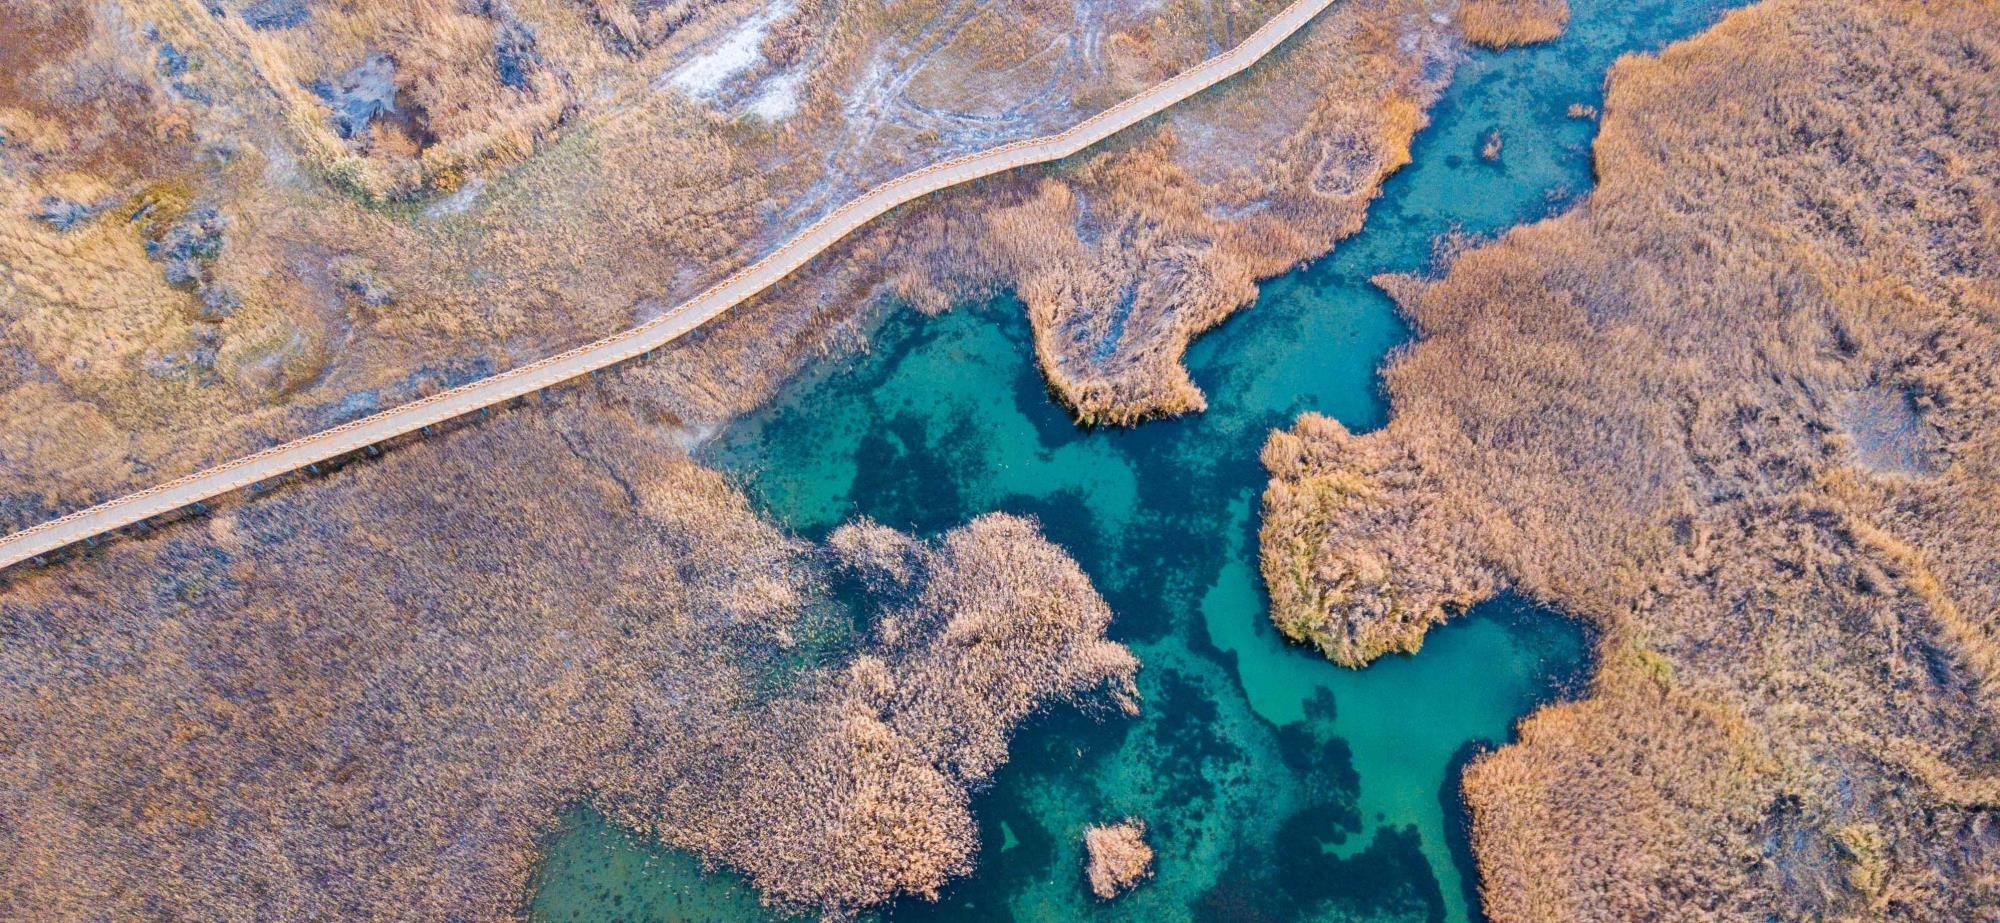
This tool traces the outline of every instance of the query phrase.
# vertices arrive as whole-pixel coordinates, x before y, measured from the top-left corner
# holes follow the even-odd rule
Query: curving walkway
[[[0,539],[0,569],[97,536],[601,369],[640,356],[671,342],[780,281],[837,242],[893,208],[939,190],[1023,166],[1059,160],[1075,154],[1255,64],[1335,1],[1295,0],[1240,44],[1056,134],[1018,141],[930,165],[870,189],[815,222],[753,264],[649,322],[565,352],[42,523]]]

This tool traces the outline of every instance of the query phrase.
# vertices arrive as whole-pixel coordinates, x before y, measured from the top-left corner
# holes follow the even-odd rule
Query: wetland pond
[[[875,915],[895,921],[1476,920],[1478,903],[1456,780],[1466,758],[1509,739],[1515,721],[1582,683],[1590,645],[1580,625],[1508,598],[1487,604],[1431,633],[1421,652],[1350,672],[1282,639],[1270,624],[1257,567],[1258,500],[1266,479],[1257,456],[1269,431],[1312,409],[1363,432],[1386,422],[1376,371],[1410,333],[1370,276],[1427,269],[1435,240],[1453,230],[1486,236],[1565,207],[1589,189],[1593,121],[1566,117],[1571,104],[1601,105],[1603,74],[1620,52],[1653,50],[1710,25],[1723,5],[1715,0],[1575,0],[1568,34],[1550,45],[1469,56],[1413,147],[1414,163],[1389,179],[1362,232],[1324,259],[1264,284],[1259,302],[1193,345],[1186,362],[1211,402],[1208,412],[1125,430],[1078,430],[1043,389],[1022,307],[1008,298],[927,318],[911,311],[888,311],[865,354],[830,359],[703,449],[703,461],[729,471],[763,510],[814,539],[857,515],[931,535],[995,510],[1030,515],[1081,564],[1116,614],[1110,633],[1141,657],[1142,716],[1093,716],[1062,706],[1020,728],[1008,764],[973,801],[983,840],[975,874],[952,885],[937,903],[906,899]],[[626,834],[583,812],[554,837],[529,913],[543,922],[777,920],[735,876]],[[1082,878],[1084,827],[1129,816],[1145,819],[1157,858],[1154,878],[1112,903],[1093,900]],[[1493,130],[1505,141],[1498,162],[1478,155]]]

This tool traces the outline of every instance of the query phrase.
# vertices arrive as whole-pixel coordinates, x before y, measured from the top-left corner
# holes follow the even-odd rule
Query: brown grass
[[[1484,911],[1495,920],[1642,919],[1684,910],[1690,919],[1752,919],[1759,909],[1791,903],[1800,909],[1808,895],[1778,893],[1752,863],[1707,861],[1715,854],[1755,857],[1766,848],[1759,836],[1797,839],[1800,826],[1773,765],[1738,717],[1689,690],[1674,688],[1637,656],[1605,665],[1587,700],[1543,710],[1520,725],[1518,743],[1481,759],[1465,777],[1464,797],[1477,807],[1473,836],[1482,856],[1507,856],[1506,862],[1481,862]],[[1792,885],[1823,887],[1837,864],[1828,855],[1795,857]],[[1576,830],[1589,834],[1580,847],[1562,848],[1560,837]],[[1781,805],[1768,832],[1763,811],[1770,804]],[[1577,888],[1583,876],[1604,884],[1596,889]]]
[[[1430,502],[1442,490],[1413,457],[1390,440],[1354,438],[1336,421],[1313,413],[1301,417],[1293,431],[1273,434],[1262,456],[1273,477],[1265,498],[1266,509],[1283,513],[1268,517],[1262,532],[1260,565],[1272,598],[1273,619],[1287,637],[1311,642],[1339,664],[1358,668],[1386,651],[1416,652],[1429,627],[1495,592],[1499,578],[1465,550],[1463,511]]]
[[[1132,708],[1133,655],[1102,637],[1110,615],[1079,569],[1023,519],[989,515],[928,543],[867,526],[886,569],[842,539],[828,555],[762,521],[721,477],[687,462],[664,433],[588,394],[521,408],[258,501],[232,506],[0,586],[0,919],[498,919],[519,910],[543,839],[565,805],[586,799],[624,824],[743,871],[771,901],[839,916],[903,893],[929,895],[970,868],[978,840],[967,797],[1005,760],[1008,735],[1032,711],[1099,691]],[[856,635],[832,588],[851,573],[863,576],[873,626]]]
[[[1395,413],[1385,431],[1358,438],[1313,417],[1271,442],[1263,563],[1280,627],[1351,663],[1411,646],[1426,625],[1504,585],[1600,624],[1603,666],[1591,699],[1531,719],[1518,744],[1473,765],[1466,779],[1489,912],[1498,920],[1981,918],[2000,898],[2000,861],[1990,811],[2000,718],[2000,310],[2000,53],[1993,4],[1769,0],[1656,57],[1626,59],[1615,68],[1596,158],[1602,186],[1577,210],[1460,255],[1442,280],[1384,279],[1422,336],[1385,374]]]
[[[0,60],[0,162],[0,264],[10,285],[0,323],[27,363],[0,367],[0,405],[27,421],[85,404],[112,429],[102,454],[133,461],[125,478],[106,468],[51,479],[21,467],[28,454],[16,428],[0,429],[0,463],[8,472],[7,529],[336,422],[358,405],[406,402],[436,380],[514,365],[632,325],[639,316],[692,295],[861,187],[973,145],[972,137],[929,137],[848,118],[841,106],[875,68],[937,68],[982,74],[1014,68],[1074,27],[1071,6],[995,8],[961,31],[925,32],[945,4],[804,4],[772,27],[762,61],[717,99],[691,99],[654,78],[705,51],[760,4],[669,4],[674,20],[640,24],[659,33],[627,49],[583,5],[562,2],[313,5],[305,25],[268,31],[182,4],[75,2],[7,11],[32,51]],[[338,77],[369,54],[387,50],[396,61],[397,115],[349,142],[332,134],[325,107],[303,84]],[[760,390],[714,387],[739,411],[819,344],[801,318],[829,309],[818,300],[748,327]],[[172,285],[149,246],[192,208],[216,208],[226,225],[200,284]],[[499,85],[493,43],[516,22],[533,25],[541,64],[523,90]],[[737,116],[782,70],[800,75],[798,112],[774,125]],[[1201,57],[1205,44],[1150,20],[1152,67],[1172,72]],[[94,217],[65,232],[32,218],[48,195],[95,207]],[[990,88],[927,82],[924,103],[948,111],[983,105]],[[1084,95],[1123,96],[1129,77],[1080,71],[1052,84]],[[1056,92],[1047,109],[1000,131],[1022,136],[1079,119]],[[842,289],[833,303],[850,318],[868,301],[868,289]],[[203,314],[209,290],[240,303],[227,317]],[[131,220],[166,188],[180,207]],[[179,76],[161,70],[169,44],[187,61]],[[1107,29],[1138,27],[1107,9]]]
[[[1432,21],[1422,3],[1335,5],[1279,55],[1223,90],[1179,106],[1164,122],[1045,175],[1029,174],[985,196],[954,196],[899,225],[906,268],[892,281],[895,293],[925,309],[941,310],[974,294],[1005,287],[1020,294],[1034,324],[1037,357],[1054,392],[1084,423],[1121,425],[1203,409],[1206,401],[1179,362],[1188,343],[1255,299],[1256,282],[1326,252],[1357,230],[1383,179],[1408,162],[1408,147],[1463,47],[1457,26]],[[1494,22],[1518,5],[1488,4]]]
[[[1101,900],[1109,900],[1135,887],[1152,874],[1153,850],[1145,841],[1146,825],[1142,820],[1128,819],[1114,824],[1094,825],[1085,831],[1084,840],[1088,857],[1086,877],[1093,893]]]
[[[1567,24],[1569,12],[1566,0],[1467,0],[1458,10],[1462,29],[1468,40],[1492,48],[1502,48],[1546,42],[1559,36]]]
[[[1075,62],[1055,54],[1079,28],[1073,3],[990,4],[954,31],[935,2],[801,4],[770,27],[760,62],[714,99],[691,99],[654,81],[735,29],[756,3],[674,3],[620,16],[623,5],[540,0],[500,4],[311,4],[312,18],[294,29],[262,30],[179,3],[35,5],[56,31],[0,65],[0,161],[0,263],[13,287],[0,304],[0,328],[25,361],[0,367],[0,469],[8,486],[0,519],[11,529],[414,397],[445,382],[511,366],[629,326],[729,273],[858,188],[962,150],[1063,125],[1192,63],[1276,10],[1277,0],[1236,5],[1231,33],[1203,0],[1102,7],[1101,41]],[[1027,298],[1048,378],[1084,420],[1122,423],[1203,406],[1178,359],[1187,341],[1251,300],[1254,280],[1318,254],[1355,229],[1378,181],[1398,165],[1461,39],[1414,0],[1336,6],[1289,50],[1254,73],[1062,169],[1026,171],[905,209],[653,368],[628,373],[631,398],[696,427],[751,407],[812,356],[848,342],[886,294],[930,309],[1009,286]],[[338,78],[372,51],[394,52],[399,113],[354,140],[336,137],[306,82]],[[147,246],[172,228],[164,209],[126,220],[164,192],[184,210],[215,207],[226,223],[200,284],[171,285]],[[66,415],[101,420],[101,465],[52,471],[30,463],[40,421]],[[540,64],[521,88],[500,85],[493,47],[517,22],[532,26]],[[66,234],[30,218],[47,194],[107,207]],[[799,75],[798,112],[774,123],[744,114],[756,93]],[[988,118],[1028,114],[999,128],[965,129],[924,109]],[[167,43],[188,57],[187,73],[169,78],[158,66]],[[887,86],[902,88],[852,114],[845,104]],[[210,294],[239,303],[226,317],[204,313]]]

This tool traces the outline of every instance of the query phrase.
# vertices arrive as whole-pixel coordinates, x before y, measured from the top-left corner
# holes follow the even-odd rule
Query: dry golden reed
[[[1025,520],[994,514],[927,542],[864,523],[820,550],[761,519],[721,476],[689,463],[667,429],[643,424],[597,395],[572,392],[246,502],[0,584],[0,918],[15,920],[483,920],[515,917],[561,810],[586,801],[620,823],[743,872],[773,904],[839,917],[903,894],[930,895],[971,868],[979,840],[967,799],[1006,760],[1009,735],[1031,713],[1067,700],[1136,708],[1133,655],[1103,637],[1111,614],[1078,567]],[[832,588],[851,574],[865,582],[865,630]]]
[[[1263,562],[1279,628],[1350,664],[1417,645],[1426,627],[1506,587],[1598,624],[1600,666],[1587,698],[1531,717],[1517,743],[1473,763],[1465,777],[1487,914],[1497,921],[1983,919],[2000,903],[2000,834],[1992,810],[2000,753],[2000,358],[2000,8],[2000,4],[1767,0],[1656,56],[1624,58],[1614,69],[1595,157],[1601,186],[1575,210],[1458,255],[1442,279],[1383,278],[1421,336],[1384,374],[1394,413],[1385,430],[1358,437],[1314,416],[1268,442]]]
[[[0,523],[12,529],[626,328],[703,289],[863,187],[948,155],[1067,125],[1240,39],[1281,3],[1256,0],[1217,17],[1207,1],[988,4],[967,17],[943,16],[946,3],[595,2],[307,4],[291,26],[152,0],[3,4],[35,53],[0,56],[1,266],[11,287],[0,305],[1,482]],[[1381,179],[1397,167],[1465,41],[1460,21],[1434,19],[1420,0],[1335,5],[1270,62],[1069,164],[1007,175],[906,208],[706,330],[701,344],[619,374],[649,413],[704,428],[759,402],[810,358],[852,344],[885,299],[929,309],[1011,288],[1023,296],[1036,328],[1036,351],[1055,392],[1086,422],[1125,423],[1204,406],[1178,359],[1189,341],[1253,299],[1256,280],[1323,252],[1356,228]],[[762,22],[762,38],[740,72],[697,94],[675,79]],[[59,418],[84,421],[104,465],[40,466],[37,451]],[[205,209],[218,219],[195,258],[162,255]],[[359,98],[391,105],[343,137],[336,111]],[[66,231],[35,217],[49,197],[85,216]]]

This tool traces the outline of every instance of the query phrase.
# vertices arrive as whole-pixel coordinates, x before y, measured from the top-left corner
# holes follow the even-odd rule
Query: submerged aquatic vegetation
[[[874,542],[897,549],[898,567],[864,590],[847,583],[867,562],[844,543],[820,550],[758,517],[721,477],[687,462],[667,435],[601,403],[556,398],[393,451],[384,457],[0,585],[0,917],[11,919],[492,919],[521,908],[541,841],[567,805],[585,800],[626,825],[744,872],[772,902],[841,915],[901,894],[930,895],[968,869],[978,843],[967,796],[1006,760],[1009,735],[1029,714],[1060,701],[1133,703],[1133,655],[1103,638],[1111,614],[1078,568],[1024,519],[988,515],[928,542],[878,530]]]
[[[937,310],[1001,288],[1020,294],[1035,328],[1035,351],[1053,393],[1086,424],[1127,424],[1204,409],[1207,401],[1180,363],[1190,341],[1255,300],[1257,282],[1321,256],[1358,230],[1384,179],[1409,162],[1409,146],[1470,42],[1499,46],[1555,36],[1568,13],[1564,0],[1491,0],[1467,6],[1456,19],[1419,0],[1335,5],[1260,68],[1172,111],[1154,128],[1144,128],[1060,168],[1021,174],[980,195],[947,196],[900,225],[904,266],[890,281],[898,295],[926,309]]]
[[[1614,70],[1595,159],[1602,186],[1573,211],[1460,254],[1442,279],[1384,278],[1422,337],[1384,373],[1395,416],[1384,430],[1361,437],[1312,417],[1268,443],[1263,563],[1279,627],[1351,664],[1416,645],[1426,627],[1467,602],[1509,586],[1602,625],[1601,662],[1589,699],[1549,709],[1523,725],[1521,742],[1472,763],[1465,780],[1488,915],[1499,921],[1609,920],[1692,913],[1708,919],[1976,919],[2000,898],[1991,768],[2000,758],[2000,656],[1994,615],[2000,604],[2000,176],[2000,47],[1993,2],[1768,0],[1657,56],[1626,59]]]

